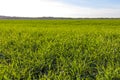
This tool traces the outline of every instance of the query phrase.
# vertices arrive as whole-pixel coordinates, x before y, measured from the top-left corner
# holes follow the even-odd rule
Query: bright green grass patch
[[[102,20],[97,19],[99,20],[0,20],[0,80],[40,80],[47,80],[45,79],[52,80],[119,80],[120,78],[120,19]]]

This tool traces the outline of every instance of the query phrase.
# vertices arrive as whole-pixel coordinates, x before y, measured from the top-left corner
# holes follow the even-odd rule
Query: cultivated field
[[[94,20],[0,20],[0,80],[120,80],[120,20],[118,19],[106,19],[102,20],[100,19],[96,19]]]

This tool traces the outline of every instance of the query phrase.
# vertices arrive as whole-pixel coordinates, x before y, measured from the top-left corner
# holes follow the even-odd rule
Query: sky
[[[64,17],[81,18],[97,18],[101,17],[100,18],[104,17],[105,19],[105,17],[114,18],[112,17],[116,18],[120,18],[120,0],[0,0],[0,15],[8,16],[12,16],[27,17]]]

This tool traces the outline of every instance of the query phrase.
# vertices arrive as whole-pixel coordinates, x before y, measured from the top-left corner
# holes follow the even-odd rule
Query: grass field
[[[96,19],[94,20],[0,20],[0,80],[120,80],[120,19]]]

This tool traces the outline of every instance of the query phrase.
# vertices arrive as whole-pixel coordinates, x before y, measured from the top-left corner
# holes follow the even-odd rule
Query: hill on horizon
[[[79,18],[66,17],[24,17],[12,16],[6,16],[0,15],[0,19],[120,19],[120,18],[114,18],[110,17],[112,18],[107,17],[103,17],[99,18],[95,17],[97,18],[88,18],[90,17],[86,18],[88,17],[83,18],[77,17]]]

